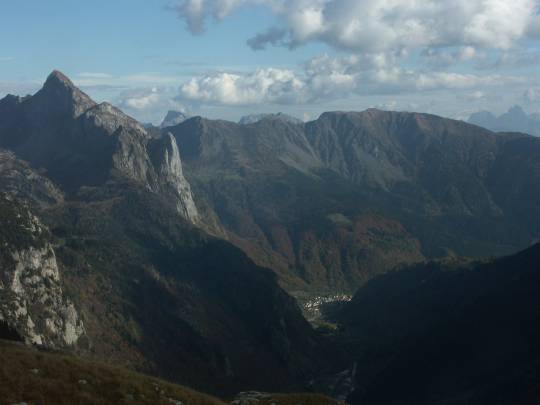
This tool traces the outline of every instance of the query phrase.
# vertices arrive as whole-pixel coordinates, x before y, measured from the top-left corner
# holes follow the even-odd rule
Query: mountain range
[[[537,136],[540,136],[540,114],[528,114],[519,106],[514,106],[507,112],[499,116],[496,116],[488,111],[481,111],[473,114],[469,117],[468,122],[473,124],[478,125],[493,131],[499,132],[503,131],[510,132],[518,132],[525,133]]]
[[[380,111],[372,109],[362,112],[340,112],[326,113],[316,120],[301,125],[279,120],[263,120],[246,126],[226,121],[193,118],[168,129],[177,142],[182,154],[185,175],[191,186],[206,230],[239,246],[258,264],[272,269],[279,275],[282,286],[291,292],[352,292],[375,274],[383,273],[398,264],[454,255],[479,257],[507,254],[526,247],[539,237],[540,172],[537,163],[540,150],[540,140],[531,136],[516,134],[497,134],[473,125],[429,115]]]
[[[339,373],[380,346],[382,355],[352,372],[353,401],[376,397],[385,381],[368,367],[386,364],[403,370],[407,357],[388,364],[394,343],[406,351],[417,348],[386,341],[384,327],[365,338],[362,329],[371,330],[368,308],[372,308],[373,322],[384,324],[395,313],[404,314],[387,329],[406,334],[402,343],[446,333],[455,318],[442,318],[439,332],[422,306],[408,309],[407,278],[439,263],[433,287],[422,289],[424,277],[410,282],[419,283],[418,299],[434,299],[425,306],[459,302],[462,287],[474,302],[482,283],[504,285],[513,281],[511,270],[491,282],[489,268],[520,268],[516,261],[469,265],[484,257],[508,255],[527,248],[540,239],[540,138],[518,133],[495,133],[478,126],[426,114],[380,111],[323,113],[317,120],[305,123],[271,115],[242,123],[193,117],[163,128],[145,127],[109,103],[97,103],[56,70],[33,97],[8,96],[0,101],[0,299],[0,336],[57,350],[65,350],[83,358],[127,367],[223,397],[233,397],[238,391],[255,389],[273,392],[311,390],[333,392],[344,382]],[[300,306],[326,296],[345,296],[358,291],[354,299],[334,319],[344,332],[327,333],[308,324]],[[384,368],[388,381],[399,388],[399,372]],[[512,314],[535,300],[526,295],[512,307]],[[517,291],[500,295],[499,306],[509,306]],[[426,392],[411,384],[410,403]],[[454,273],[443,272],[445,265],[466,262]],[[376,291],[373,305],[362,300],[366,291]],[[386,307],[386,295],[396,298],[397,307]],[[482,315],[471,305],[471,321]],[[421,320],[407,325],[397,322],[408,318]],[[449,295],[435,293],[440,284]],[[445,274],[457,275],[446,282]]]

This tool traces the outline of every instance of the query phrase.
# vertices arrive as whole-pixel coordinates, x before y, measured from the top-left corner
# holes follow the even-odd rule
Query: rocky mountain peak
[[[170,110],[167,114],[160,126],[162,128],[164,128],[174,126],[179,124],[183,122],[189,118],[189,116],[183,112]]]
[[[38,103],[41,109],[46,109],[50,112],[56,112],[57,114],[70,113],[72,116],[77,117],[90,108],[97,105],[90,97],[75,86],[69,78],[59,71],[55,70],[48,77],[42,89],[33,98],[43,103]],[[44,107],[40,104],[46,104]]]
[[[45,83],[45,86],[52,86],[59,85],[67,87],[72,88],[74,89],[75,87],[71,80],[65,75],[61,72],[57,70],[54,70],[48,77]]]

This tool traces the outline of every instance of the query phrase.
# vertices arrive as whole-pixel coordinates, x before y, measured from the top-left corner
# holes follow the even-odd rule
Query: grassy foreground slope
[[[0,341],[0,402],[9,404],[25,402],[29,404],[53,404],[57,405],[68,404],[170,404],[179,403],[199,405],[219,405],[224,403],[217,399],[186,388],[133,372],[88,361],[81,360],[73,356],[39,351],[18,343]]]
[[[71,355],[36,350],[21,343],[0,340],[0,404],[10,404],[69,405],[148,404],[187,405],[224,405],[226,402],[188,388],[127,370],[81,359]],[[271,394],[256,402],[261,405],[269,404],[282,405],[337,405],[338,402],[317,394]]]

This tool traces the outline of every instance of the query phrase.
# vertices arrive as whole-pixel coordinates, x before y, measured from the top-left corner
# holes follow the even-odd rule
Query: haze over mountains
[[[509,111],[499,116],[497,116],[487,111],[483,111],[472,114],[467,121],[473,124],[478,125],[497,132],[520,132],[538,136],[540,136],[540,114],[527,114],[522,107],[516,105],[508,110]]]
[[[507,255],[527,248],[540,239],[540,138],[518,133],[495,133],[471,124],[426,114],[368,110],[361,112],[329,112],[308,123],[270,115],[239,123],[173,114],[163,128],[146,128],[108,103],[97,104],[60,72],[54,71],[37,94],[27,97],[8,96],[0,101],[0,243],[0,335],[71,352],[83,357],[125,366],[228,398],[243,390],[301,391],[309,388],[334,394],[346,386],[354,404],[369,398],[392,398],[382,395],[386,379],[400,393],[399,380],[407,358],[390,358],[384,328],[371,327],[370,321],[398,329],[407,337],[395,347],[423,356],[408,344],[411,335],[423,342],[456,326],[458,338],[485,313],[480,308],[464,306],[457,324],[446,306],[465,298],[465,306],[480,295],[500,311],[510,311],[500,320],[513,329],[512,315],[535,303],[537,261],[534,248],[515,258],[445,274],[445,266],[435,268],[434,282],[424,285],[423,271],[433,271],[426,259],[452,263],[460,257],[479,258]],[[334,318],[344,329],[329,335],[313,328],[305,319],[298,303],[329,296],[358,292],[355,300]],[[415,384],[401,403],[434,403],[463,394],[462,383],[437,385]],[[534,310],[522,314],[532,331],[495,342],[506,351],[518,339],[524,350],[536,350],[534,326],[539,314]],[[442,306],[441,326],[425,313],[424,304],[410,308],[410,283],[419,286],[412,291],[429,308]],[[403,319],[425,319],[427,323],[393,324],[396,302]],[[395,299],[388,308],[377,286],[385,284]],[[496,367],[480,371],[490,373],[506,360],[495,356]],[[361,363],[380,348],[374,363]],[[445,368],[445,359],[438,356],[432,363]],[[454,379],[460,363],[446,374]],[[359,332],[365,329],[374,333],[366,338]],[[385,276],[398,267],[406,270]],[[499,292],[506,284],[516,287]]]
[[[296,124],[301,124],[302,120],[284,113],[278,113],[274,114],[255,114],[244,116],[240,119],[238,123],[244,125],[249,124],[253,124],[262,120],[268,120],[266,119],[275,120],[280,120],[291,123]]]

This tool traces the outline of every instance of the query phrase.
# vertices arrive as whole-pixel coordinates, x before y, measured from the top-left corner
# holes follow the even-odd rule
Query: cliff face
[[[153,162],[156,172],[159,186],[158,191],[171,195],[176,203],[177,210],[181,213],[183,217],[189,220],[193,223],[198,223],[199,219],[199,215],[193,199],[190,185],[183,175],[182,164],[178,147],[175,139],[171,134],[166,134],[160,139],[153,141],[150,145],[150,156]]]
[[[74,305],[64,294],[55,253],[48,240],[48,230],[25,206],[14,202],[10,197],[3,194],[0,198],[0,226],[3,230],[0,234],[2,249],[0,256],[0,320],[7,324],[21,336],[26,342],[51,347],[73,346],[85,332],[84,326]]]
[[[139,123],[108,103],[97,104],[73,85],[70,80],[58,72],[52,72],[44,86],[36,95],[23,99],[10,96],[0,101],[0,147],[8,148],[37,168],[43,169],[49,177],[67,191],[73,193],[82,186],[100,186],[115,176],[129,179],[156,193],[166,193],[175,198],[179,213],[190,222],[196,223],[198,216],[189,185],[182,174],[180,156],[177,145],[170,139],[154,139]],[[161,147],[163,153],[155,152]]]

